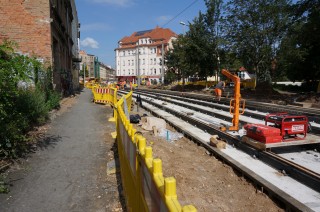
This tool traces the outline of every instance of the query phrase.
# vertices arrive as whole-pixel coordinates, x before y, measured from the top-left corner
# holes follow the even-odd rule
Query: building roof
[[[119,42],[121,45],[120,49],[121,48],[128,48],[136,46],[136,42],[137,43],[139,39],[144,38],[150,38],[153,42],[150,44],[142,44],[145,45],[150,45],[152,46],[161,44],[162,41],[167,44],[172,37],[177,37],[177,34],[175,33],[171,30],[167,28],[161,28],[157,26],[155,29],[140,31],[135,32],[130,36],[126,36],[119,41]]]
[[[87,54],[84,50],[80,50],[79,53],[81,55],[87,55]]]

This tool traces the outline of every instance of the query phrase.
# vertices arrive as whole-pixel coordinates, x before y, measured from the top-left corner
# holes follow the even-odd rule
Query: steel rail
[[[320,174],[301,165],[295,163],[287,159],[282,157],[275,153],[270,151],[265,151],[264,153],[270,156],[270,157],[277,158],[277,160],[280,160],[287,164],[292,164],[292,166],[299,167],[300,170],[304,170],[304,172],[311,176],[314,176],[314,178],[320,178]],[[283,174],[287,175],[286,174],[285,171]]]
[[[175,123],[171,122],[169,119],[165,118],[167,122],[179,131],[192,140],[202,146],[206,149],[212,154],[224,162],[228,164],[248,179],[252,181],[255,186],[260,186],[262,191],[267,193],[271,198],[274,198],[280,201],[285,205],[286,211],[310,211],[310,209],[306,206],[300,202],[296,200],[275,186],[245,167],[243,166],[233,159],[226,155],[221,151],[211,146],[207,143],[204,143],[200,141],[187,132],[184,132],[180,127],[175,125]],[[225,136],[223,132],[217,131],[213,128],[203,123],[203,130],[205,128],[213,133],[213,135],[215,131],[219,136],[223,138]],[[248,150],[245,151],[250,155],[258,154],[257,150],[245,145],[241,147]],[[188,118],[184,114],[178,113],[176,115],[181,118],[183,117]],[[154,105],[153,101],[143,100],[150,104]],[[156,112],[151,110],[149,111],[157,116]],[[232,135],[229,141],[235,139]],[[148,110],[148,107],[142,106],[144,109]],[[163,106],[158,105],[163,109]]]
[[[257,150],[243,142],[242,143],[240,139],[225,132],[220,131],[220,129],[215,127],[200,120],[193,118],[188,115],[184,113],[178,112],[172,109],[156,103],[147,99],[142,100],[146,102],[169,113],[170,113],[183,120],[193,124],[195,126],[211,134],[217,134],[221,138],[227,141],[227,143],[236,147],[242,151],[246,153],[259,159],[265,163],[268,164],[281,172],[289,176],[303,184],[320,193],[320,174],[307,169],[307,168],[301,166],[278,155],[270,153],[271,152]],[[201,145],[207,146],[209,144],[201,143]],[[179,131],[183,131],[183,129],[179,129]],[[211,151],[212,147],[208,150]]]
[[[188,108],[194,110],[217,117],[221,119],[223,119],[228,120],[230,123],[232,119],[231,117],[224,116],[214,112],[203,109],[183,103],[184,102],[179,103],[172,100],[161,97],[160,96],[157,92],[147,91],[143,90],[143,91],[138,90],[137,92],[139,93],[143,93],[144,95],[153,97],[149,95],[158,95],[157,98],[169,102]],[[226,111],[230,109],[226,109],[226,105],[214,105],[210,102],[203,101],[203,99],[200,103],[197,99],[188,98],[188,102],[193,104],[205,106]],[[244,116],[248,116],[256,119],[263,120],[265,116],[255,113],[247,111],[246,111]],[[312,127],[312,133],[315,134],[320,134],[320,128],[314,127]],[[175,96],[173,97],[177,100],[185,101],[186,96]],[[248,122],[243,121],[239,121],[242,125],[247,123]],[[166,95],[168,98],[171,95],[167,94],[162,94],[160,95]]]
[[[270,112],[281,112],[286,111],[291,114],[296,115],[306,115],[309,117],[310,121],[313,121],[319,124],[320,124],[320,109],[314,108],[304,108],[299,106],[287,105],[277,105],[269,103],[259,102],[254,101],[249,99],[250,100],[246,100],[246,106],[248,109],[265,111],[266,109]],[[213,96],[206,95],[204,94],[200,94],[185,92],[181,92],[164,90],[156,89],[152,89],[153,92],[169,94],[177,96],[182,96],[188,98],[194,98],[203,100],[207,101],[216,102],[218,101],[213,100]],[[222,98],[219,103],[223,103],[229,105],[230,99],[228,98]],[[137,89],[137,91],[143,91],[150,92],[150,89],[143,89],[139,88],[141,89]]]

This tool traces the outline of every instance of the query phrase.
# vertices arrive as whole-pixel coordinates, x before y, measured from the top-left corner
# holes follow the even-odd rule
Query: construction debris
[[[219,149],[225,149],[226,147],[226,143],[219,138],[218,135],[213,135],[210,139],[210,145]]]

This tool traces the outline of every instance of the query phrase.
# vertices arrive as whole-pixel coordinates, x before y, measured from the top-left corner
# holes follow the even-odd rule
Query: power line
[[[163,27],[167,25],[183,13],[197,2],[200,0],[196,0],[194,1],[179,13],[171,19],[166,23],[163,25],[161,26]]]

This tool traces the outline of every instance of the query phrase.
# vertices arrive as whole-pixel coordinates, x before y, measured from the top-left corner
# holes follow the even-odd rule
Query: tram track
[[[183,112],[179,112],[169,107],[165,107],[165,105],[159,104],[154,101],[150,98],[144,98],[143,101],[149,104],[161,109],[197,127],[213,135],[215,134],[226,141],[230,145],[231,145],[244,152],[256,158],[273,167],[281,173],[286,175],[309,187],[318,192],[320,192],[320,174],[313,171],[309,169],[284,158],[276,154],[269,151],[261,151],[254,148],[241,141],[239,137],[231,135],[225,132],[220,131],[219,126],[214,126],[198,119],[192,117]],[[196,142],[200,145],[204,147],[213,154],[219,157],[223,160],[227,160],[225,158],[221,157],[221,155],[216,153],[218,152],[207,143],[201,142],[192,136],[187,134],[187,136]],[[170,122],[170,120],[166,120],[179,131],[185,134],[182,129]],[[158,96],[156,100],[161,100]],[[239,169],[238,167],[235,168]]]
[[[218,104],[213,102],[212,98],[210,99],[202,99],[204,98],[198,99],[188,98],[185,96],[174,96],[171,94],[160,94],[156,92],[148,91],[143,90],[143,91],[138,90],[137,92],[153,98],[156,96],[156,98],[175,104],[206,114],[209,114],[213,116],[218,118],[227,120],[231,123],[232,118],[231,116],[227,116],[219,113],[219,112],[201,108],[199,105],[213,109],[224,111],[229,111],[230,106],[225,104],[226,103],[220,102],[223,104]],[[264,122],[264,119],[267,113],[276,112],[273,110],[266,112],[262,112],[254,111],[246,108],[245,115],[239,117],[247,117],[256,119]],[[312,134],[320,135],[320,129],[319,124],[315,123],[315,124],[311,122],[312,128]],[[248,121],[240,119],[240,125],[245,125]],[[194,105],[190,105],[191,102]],[[247,103],[246,106],[247,108]],[[244,119],[246,118],[241,118]]]
[[[314,122],[318,124],[320,124],[320,109],[316,108],[304,108],[299,106],[289,105],[277,105],[269,103],[259,102],[258,102],[251,100],[246,100],[246,109],[261,111],[268,111],[268,113],[273,113],[286,111],[290,114],[295,115],[304,115],[308,116],[309,120],[309,121]],[[214,100],[213,101],[213,96],[202,94],[186,92],[181,92],[164,90],[154,89],[153,90],[149,89],[137,89],[136,92],[144,92],[173,95],[173,96],[178,97],[176,98],[181,97],[190,99],[201,100],[209,102],[218,102]],[[219,102],[219,104],[229,105],[230,99],[228,98],[222,98]]]

